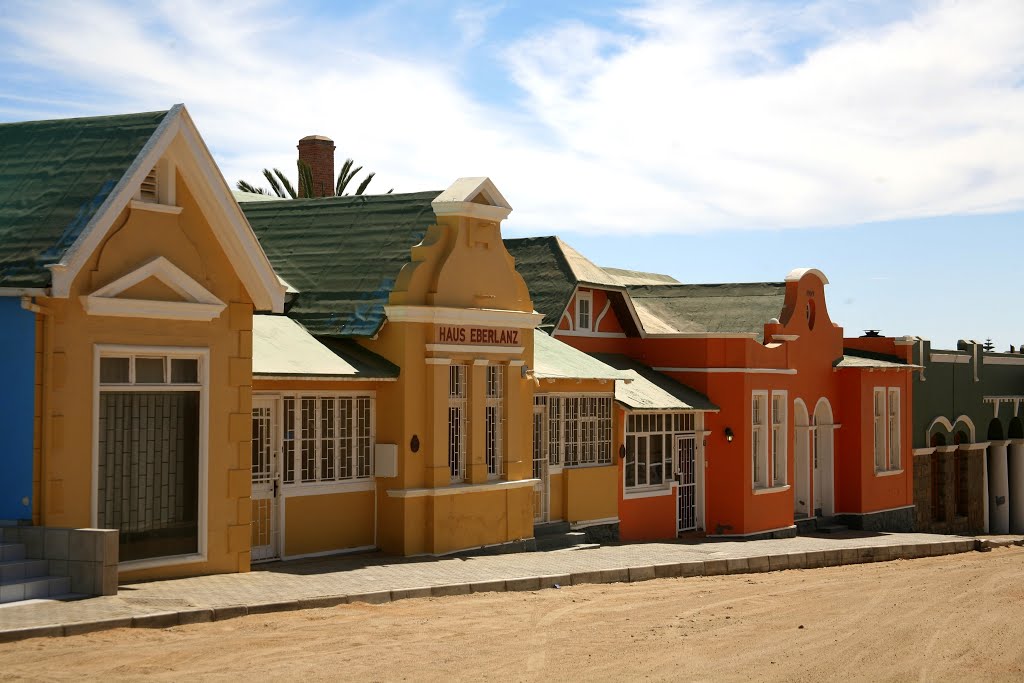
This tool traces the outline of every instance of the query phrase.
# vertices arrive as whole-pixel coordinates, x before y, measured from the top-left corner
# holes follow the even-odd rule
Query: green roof
[[[506,248],[515,260],[515,267],[527,284],[535,310],[545,315],[543,327],[548,328],[557,326],[559,317],[571,299],[577,283],[577,276],[564,254],[562,241],[555,237],[532,237],[534,238],[504,239]]]
[[[436,222],[431,203],[440,191],[407,194],[368,195],[297,200],[244,202],[240,205],[274,268],[281,278],[297,291],[286,308],[288,316],[297,320],[311,333],[318,336],[366,337],[375,334],[384,322],[384,307],[401,269],[411,258],[411,249],[422,240],[428,227]]]
[[[594,357],[611,367],[624,372],[631,382],[616,382],[615,400],[632,410],[712,411],[720,409],[704,395],[694,389],[643,364],[626,356],[617,354],[594,354]]]
[[[624,285],[646,285],[669,284],[681,284],[674,277],[664,274],[615,268],[607,267],[602,267],[604,271],[615,278]]]
[[[534,373],[537,378],[544,379],[599,379],[612,380],[625,378],[625,374],[611,367],[589,355],[539,330],[534,330],[535,345],[534,350]]]
[[[51,285],[50,274],[45,266],[60,261],[66,251],[76,240],[146,145],[167,113],[163,111],[124,115],[0,124],[0,287],[45,287]]]
[[[785,283],[736,283],[732,284],[670,285],[652,285],[630,286],[628,290],[634,307],[647,334],[752,334],[762,338],[764,324],[781,313],[785,296]]]
[[[257,315],[253,319],[253,374],[257,376],[292,377],[299,379],[306,377],[335,377],[343,379],[396,379],[400,373],[397,366],[348,339],[315,338],[297,322],[285,316]]]

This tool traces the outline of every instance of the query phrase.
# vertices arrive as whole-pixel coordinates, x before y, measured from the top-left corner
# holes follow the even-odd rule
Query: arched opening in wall
[[[834,516],[834,469],[833,432],[834,426],[833,415],[829,401],[824,398],[820,398],[816,405],[814,413],[814,443],[812,456],[813,460],[813,496],[815,513],[825,516]]]
[[[968,504],[969,467],[968,451],[963,446],[969,443],[969,437],[965,431],[959,429],[954,436],[954,444],[960,447],[954,452],[954,505],[955,515],[959,517],[967,517],[969,513]]]
[[[997,418],[993,418],[990,422],[988,427],[987,436],[988,440],[1002,440],[1005,438],[1003,429],[1001,423]]]
[[[794,421],[795,443],[794,468],[795,475],[794,512],[797,517],[807,518],[811,515],[810,481],[811,477],[810,454],[812,435],[807,407],[802,400],[798,398],[794,402]]]
[[[813,330],[815,324],[816,312],[816,307],[814,299],[808,299],[805,309],[805,313],[808,329]]]
[[[1014,417],[1010,422],[1008,426],[1007,435],[1007,439],[1024,439],[1024,421],[1022,421],[1020,417]]]
[[[944,434],[940,433],[933,433],[930,440],[930,446],[934,448],[935,447],[946,446],[946,438]]]

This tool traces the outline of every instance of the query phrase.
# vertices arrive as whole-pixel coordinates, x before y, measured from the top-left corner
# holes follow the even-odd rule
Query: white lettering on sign
[[[520,344],[520,329],[504,329],[452,326],[437,326],[437,339],[438,343],[516,346]]]

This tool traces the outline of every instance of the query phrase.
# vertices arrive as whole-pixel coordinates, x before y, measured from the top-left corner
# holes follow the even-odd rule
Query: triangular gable
[[[155,166],[166,157],[172,159],[209,222],[217,239],[252,299],[257,310],[282,312],[285,291],[184,106],[179,104],[172,108],[77,239],[65,252],[59,262],[50,266],[52,273],[52,295],[60,299],[69,296],[72,284],[90,257],[106,237],[118,215],[133,201],[137,200],[139,190]]]
[[[227,305],[168,260],[160,256],[90,294],[81,297],[83,306],[88,314],[123,317],[136,317],[207,321],[219,316]],[[181,301],[171,301],[131,298],[125,298],[120,295],[150,278],[154,278],[181,297]]]
[[[512,210],[511,206],[498,190],[492,181],[486,177],[468,177],[459,179],[432,201],[432,207],[436,216],[453,215],[481,218],[499,222],[507,218]]]

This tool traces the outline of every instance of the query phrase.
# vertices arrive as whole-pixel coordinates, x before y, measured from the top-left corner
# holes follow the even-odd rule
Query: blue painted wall
[[[35,358],[35,315],[21,307],[20,297],[0,297],[0,382],[3,386],[0,396],[0,520],[31,520],[32,514],[34,388]]]

